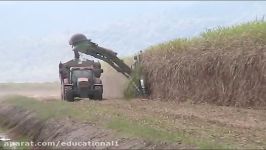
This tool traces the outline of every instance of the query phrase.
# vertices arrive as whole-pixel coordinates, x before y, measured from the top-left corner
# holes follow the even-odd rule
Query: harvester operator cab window
[[[76,85],[78,78],[87,78],[89,78],[87,79],[93,78],[93,71],[88,69],[84,70],[73,70],[72,72],[71,79],[74,85],[75,83]]]

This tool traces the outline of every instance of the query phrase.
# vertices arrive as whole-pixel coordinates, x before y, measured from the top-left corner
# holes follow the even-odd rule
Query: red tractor
[[[61,96],[62,100],[70,101],[74,101],[74,97],[87,98],[99,100],[102,100],[103,88],[102,82],[100,78],[103,71],[101,68],[101,64],[99,62],[95,62],[92,60],[88,60],[82,61],[79,59],[76,59],[63,63],[60,62],[59,67],[59,71],[61,82]]]

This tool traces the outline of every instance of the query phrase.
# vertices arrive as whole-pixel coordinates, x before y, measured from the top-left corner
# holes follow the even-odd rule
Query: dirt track
[[[113,99],[107,98],[107,100],[101,101],[91,101],[86,99],[80,101],[74,102],[75,108],[80,108],[93,105],[103,108],[106,110],[114,110],[116,114],[122,114],[132,120],[141,121],[142,119],[149,118],[153,120],[151,126],[162,129],[181,132],[196,139],[201,138],[212,139],[218,141],[223,141],[219,144],[226,144],[227,142],[233,145],[237,148],[266,148],[266,110],[243,109],[239,108],[214,106],[210,105],[195,105],[188,103],[183,103],[165,102],[154,100],[148,100],[136,99],[129,101],[121,99]],[[114,139],[120,141],[120,147],[114,147],[117,148],[192,148],[199,147],[189,142],[173,142],[168,143],[163,141],[159,142],[153,142],[141,137],[132,137],[124,136],[124,134],[117,134],[116,130],[105,129],[104,127],[98,127],[92,122],[79,122],[72,118],[67,118],[56,121],[55,120],[51,120],[44,122],[35,117],[34,113],[30,113],[17,107],[13,107],[2,105],[0,109],[1,123],[8,126],[12,127],[12,131],[15,131],[21,134],[27,134],[37,141],[69,141],[85,141],[89,139],[93,139],[97,141]],[[53,94],[49,95],[49,90],[42,94],[40,90],[38,94],[46,95],[46,97],[37,97],[35,91],[33,95],[29,92],[24,93],[24,95],[34,97],[45,102],[54,103],[50,100],[55,100],[55,95]]]
[[[105,91],[104,98],[107,100],[99,101],[92,101],[85,99],[72,103],[68,103],[70,108],[84,110],[85,116],[91,114],[85,110],[96,108],[100,110],[96,114],[96,119],[84,121],[83,119],[79,120],[72,116],[64,115],[59,120],[52,118],[46,121],[39,119],[34,112],[27,110],[15,105],[1,105],[0,110],[0,115],[1,119],[0,123],[11,128],[13,132],[29,136],[36,141],[87,141],[91,139],[98,141],[107,141],[111,139],[119,141],[121,147],[114,148],[214,148],[219,145],[223,148],[231,147],[236,148],[266,148],[266,109],[262,109],[258,110],[200,104],[194,105],[188,102],[184,103],[178,103],[166,101],[134,99],[130,101],[121,98],[122,94],[121,86],[125,83],[115,84],[115,80],[104,80],[113,77],[107,75],[102,78],[105,85]],[[33,89],[29,87],[15,90],[6,89],[2,89],[1,96],[17,94],[35,98],[40,101],[40,105],[53,104],[55,101],[60,105],[59,97],[60,93],[59,88],[43,88]],[[143,134],[141,129],[138,134],[132,133],[131,128],[125,131],[125,129],[114,127],[116,129],[108,128],[103,124],[108,123],[109,117],[122,116],[128,120],[141,126],[144,125],[148,130],[152,127],[151,132],[158,130],[160,134],[155,135],[148,132]],[[168,133],[177,133],[182,139],[176,139],[176,136]],[[59,108],[54,110],[49,110],[55,113],[63,108]],[[153,140],[153,136],[158,136],[157,140]],[[120,90],[115,90],[118,84]],[[203,139],[199,142],[198,143],[198,139]],[[171,142],[167,141],[168,138]],[[146,136],[145,134],[151,134]]]

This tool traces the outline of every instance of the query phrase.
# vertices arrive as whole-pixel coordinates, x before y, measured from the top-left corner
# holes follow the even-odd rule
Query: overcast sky
[[[234,2],[226,1],[212,2],[208,1],[204,2],[196,1],[183,2],[179,1],[170,1],[166,2],[160,1],[150,2],[133,1],[117,2],[107,1],[93,2],[79,1],[75,2],[67,1],[62,1],[54,2],[50,1],[28,2],[24,1],[20,2],[0,2],[0,57],[1,61],[0,66],[1,71],[0,76],[0,82],[27,82],[58,81],[58,65],[59,61],[66,61],[73,58],[71,48],[68,44],[69,37],[75,33],[83,33],[89,38],[100,45],[118,52],[119,56],[126,56],[131,55],[154,44],[155,44],[181,37],[188,37],[195,36],[207,29],[219,26],[224,26],[260,19],[266,14],[266,2],[261,1],[253,2],[242,2],[238,1]]]

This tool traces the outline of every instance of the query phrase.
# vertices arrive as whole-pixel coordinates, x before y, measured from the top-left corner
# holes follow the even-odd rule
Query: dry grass
[[[214,30],[205,32],[199,37],[191,39],[179,39],[150,48],[144,52],[143,64],[148,76],[148,82],[150,86],[151,97],[170,100],[183,101],[190,100],[195,103],[210,103],[219,105],[236,106],[248,107],[253,106],[266,106],[266,21],[257,21],[226,28],[218,28]]]

